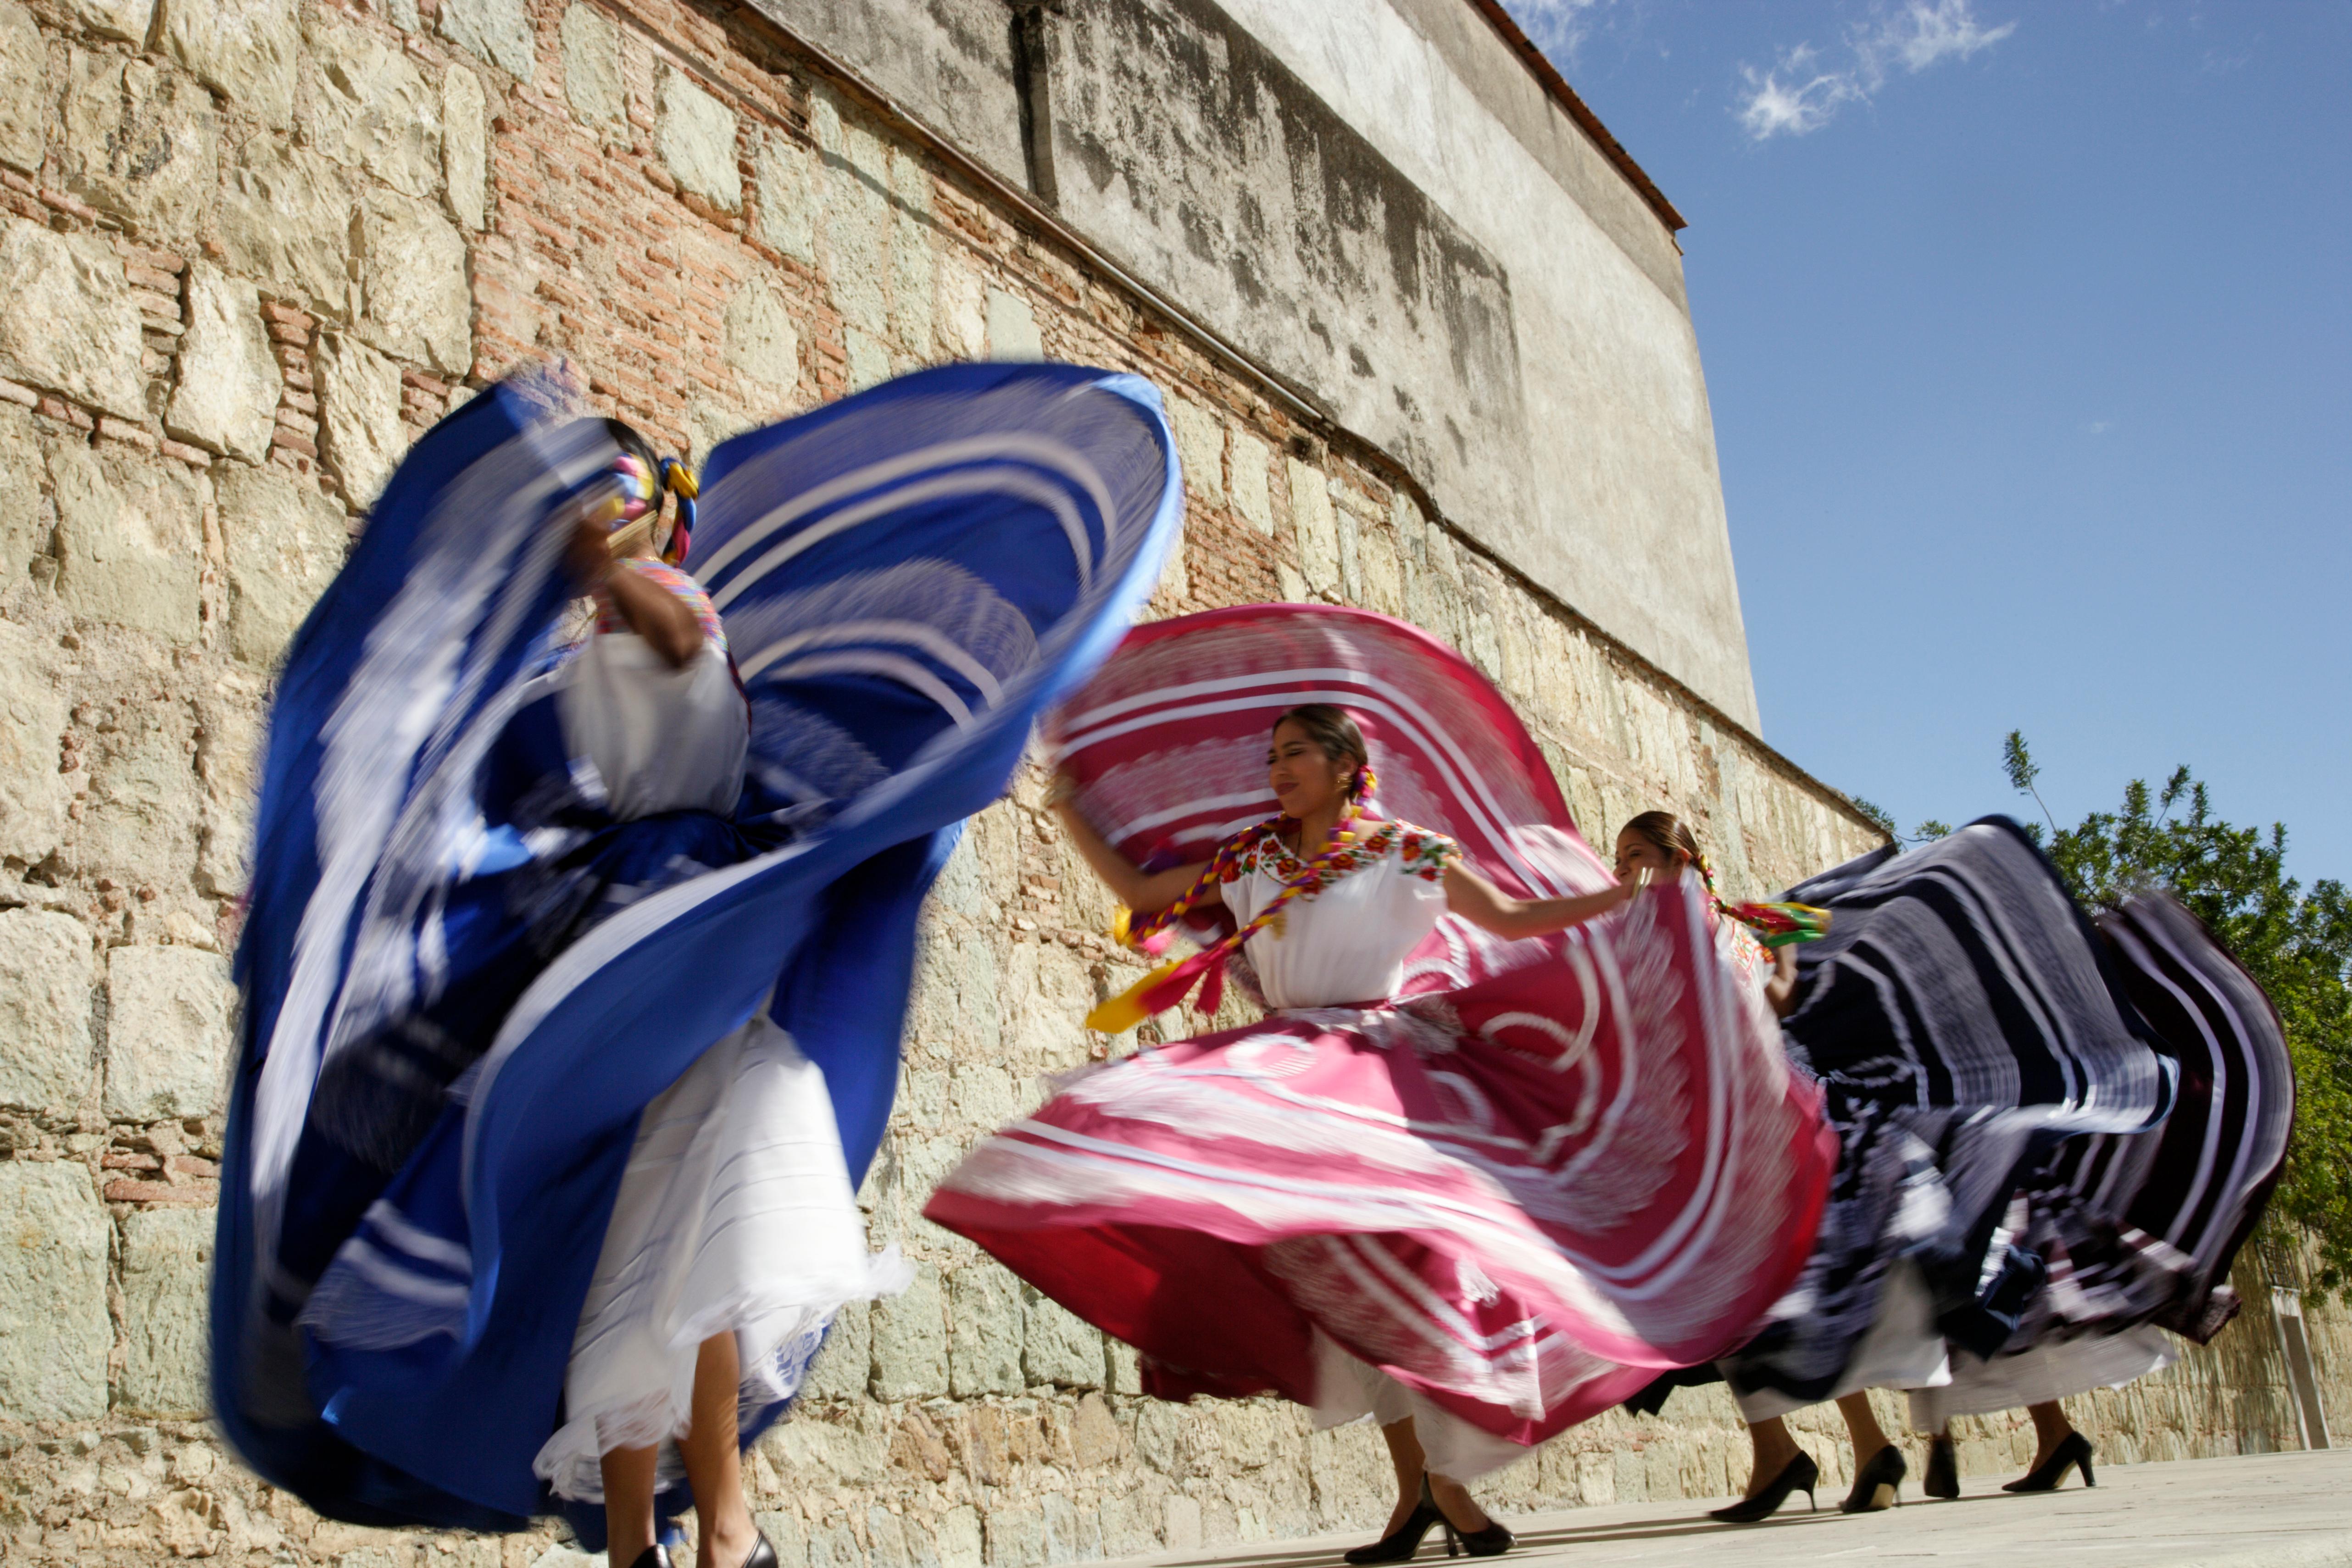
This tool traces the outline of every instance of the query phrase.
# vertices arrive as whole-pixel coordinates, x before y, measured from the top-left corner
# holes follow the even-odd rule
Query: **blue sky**
[[[1913,824],[2024,809],[2000,771],[2000,737],[2021,727],[2061,822],[2116,803],[2126,780],[2191,765],[2231,821],[2287,824],[2294,872],[2352,879],[2352,5],[2338,0],[2074,0],[2063,5],[1991,0],[1504,0],[1690,222],[1681,242],[1708,382],[1765,737],[1805,768]]]

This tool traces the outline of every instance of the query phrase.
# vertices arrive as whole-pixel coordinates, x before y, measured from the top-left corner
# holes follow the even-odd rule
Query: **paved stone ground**
[[[1675,1502],[1587,1509],[1510,1520],[1521,1543],[1508,1560],[1523,1568],[1595,1568],[1612,1563],[1660,1568],[1737,1563],[1742,1568],[1822,1563],[2047,1564],[2047,1568],[2352,1568],[2352,1449],[2113,1467],[2100,1471],[2100,1486],[2085,1491],[2074,1482],[2055,1495],[2017,1499],[2000,1492],[1998,1477],[1964,1477],[1962,1498],[1948,1502],[1925,1502],[1910,1483],[1906,1506],[1873,1516],[1841,1517],[1827,1495],[1820,1513],[1805,1514],[1801,1499],[1768,1524],[1742,1529],[1718,1525],[1703,1517],[1708,1503]],[[1168,1568],[1197,1563],[1220,1568],[1321,1568],[1363,1539],[1334,1537],[1212,1554],[1171,1554],[1139,1561]],[[1417,1561],[1443,1563],[1443,1543],[1433,1534]]]

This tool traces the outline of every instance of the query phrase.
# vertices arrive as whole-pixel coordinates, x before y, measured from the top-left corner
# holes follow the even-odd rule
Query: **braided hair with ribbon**
[[[1672,813],[1655,810],[1640,814],[1628,821],[1622,832],[1634,833],[1671,859],[1677,855],[1686,858],[1699,871],[1712,907],[1723,915],[1748,928],[1762,945],[1769,950],[1825,936],[1831,919],[1831,911],[1801,903],[1729,902],[1719,895],[1711,864],[1688,826]]]
[[[683,569],[688,552],[699,485],[690,468],[676,458],[658,458],[643,434],[623,421],[607,418],[604,426],[622,450],[611,471],[620,486],[609,519],[613,532],[609,546],[615,556],[632,553],[653,535],[661,515],[664,492],[676,496],[677,506],[671,531],[660,559]]]

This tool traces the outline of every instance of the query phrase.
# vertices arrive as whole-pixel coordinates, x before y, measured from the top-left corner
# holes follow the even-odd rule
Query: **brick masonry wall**
[[[1359,604],[1413,620],[1466,651],[1521,706],[1588,826],[1663,803],[1695,819],[1735,891],[1764,892],[1875,840],[1853,809],[1430,516],[1410,478],[1229,367],[850,87],[828,79],[749,12],[653,0],[0,0],[0,1561],[149,1563],[174,1557],[388,1568],[562,1562],[552,1530],[504,1541],[372,1531],[327,1522],[241,1471],[205,1423],[204,1296],[235,1002],[226,970],[269,670],[407,442],[471,389],[531,355],[570,354],[604,405],[698,457],[724,436],[942,359],[1044,354],[1138,371],[1168,391],[1190,486],[1185,540],[1155,614],[1282,597]],[[897,1242],[920,1270],[907,1297],[844,1317],[798,1415],[760,1443],[748,1468],[763,1520],[793,1568],[1005,1568],[1372,1526],[1387,1510],[1386,1462],[1368,1428],[1311,1436],[1301,1411],[1267,1401],[1177,1408],[1137,1398],[1132,1358],[915,1215],[932,1182],[978,1135],[1031,1104],[1040,1076],[1105,1054],[1078,1019],[1134,972],[1103,938],[1108,902],[1048,826],[1034,766],[1012,798],[975,820],[930,909],[896,1121],[863,1196],[877,1244]],[[1679,1394],[1661,1420],[1607,1417],[1561,1439],[1483,1489],[1498,1510],[1725,1492],[1744,1471],[1745,1440],[1718,1391]],[[2294,1446],[2273,1325],[2255,1312],[2209,1353],[2096,1405],[2095,1434],[2115,1458]],[[2026,1441],[2009,1417],[1969,1429],[1971,1462],[2014,1466]],[[2323,1311],[2312,1322],[2324,1367],[2346,1365],[2345,1320]],[[1828,1425],[1805,1439],[1841,1469]]]

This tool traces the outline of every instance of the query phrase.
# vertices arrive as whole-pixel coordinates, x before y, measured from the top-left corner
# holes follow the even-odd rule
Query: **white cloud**
[[[1504,0],[1505,7],[1526,34],[1549,56],[1572,63],[1580,47],[1591,35],[1599,18],[1595,14],[1611,4],[1612,0]]]
[[[1987,27],[1973,14],[1972,0],[1906,0],[1897,10],[1875,12],[1868,24],[1852,31],[1845,41],[1846,60],[1834,68],[1824,63],[1820,52],[1806,43],[1783,51],[1769,70],[1742,66],[1745,87],[1737,108],[1737,119],[1752,139],[1762,141],[1776,135],[1804,135],[1823,126],[1847,103],[1871,100],[1893,73],[1917,74],[1947,60],[1966,60],[2008,37],[2016,28],[2014,21]]]

